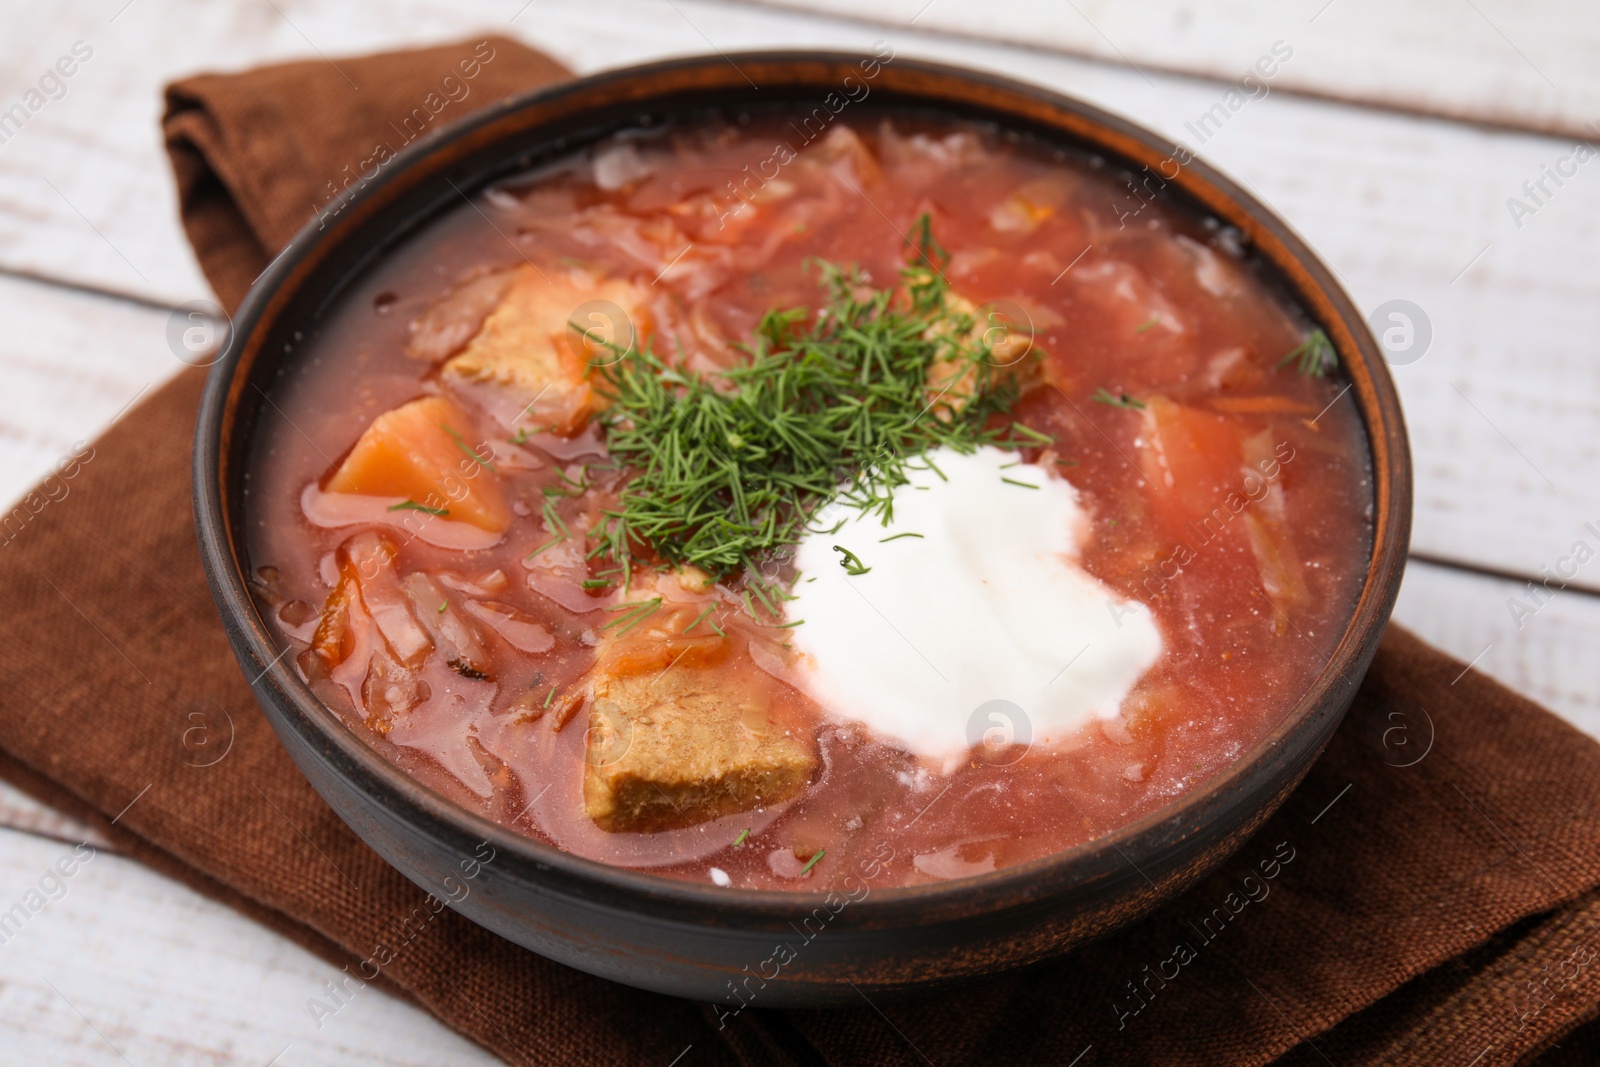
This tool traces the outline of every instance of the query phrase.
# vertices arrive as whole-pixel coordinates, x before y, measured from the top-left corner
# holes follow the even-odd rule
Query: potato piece
[[[646,331],[646,295],[642,287],[617,279],[599,279],[577,270],[545,276],[529,265],[518,269],[502,300],[463,351],[443,365],[444,380],[458,387],[493,386],[508,403],[488,404],[511,429],[545,430],[564,435],[576,434],[605,401],[593,387],[591,364],[606,364],[617,357],[600,342],[644,344]]]
[[[817,763],[809,745],[768,721],[771,682],[754,672],[736,675],[719,669],[686,669],[680,666],[657,675],[600,676],[594,681],[583,788],[586,813],[601,829],[610,832],[656,832],[679,828],[788,799],[804,788]]]
[[[586,811],[601,829],[614,832],[651,832],[688,826],[791,797],[803,787],[817,764],[809,738],[792,736],[771,714],[777,682],[742,654],[737,637],[721,635],[708,611],[718,600],[666,601],[624,633],[606,632],[581,698],[555,719],[560,724],[586,699],[589,711],[584,789]],[[675,584],[686,589],[704,574],[693,567],[683,571],[640,575],[634,593],[642,598]]]
[[[465,436],[471,424],[457,406],[443,397],[424,397],[380,415],[366,430],[330,480],[328,492],[402,498],[426,508],[437,509],[443,518],[468,523],[492,533],[501,533],[509,526],[511,515],[492,464],[492,451]]]

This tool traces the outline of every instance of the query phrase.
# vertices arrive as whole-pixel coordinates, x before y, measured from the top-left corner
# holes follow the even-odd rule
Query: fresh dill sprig
[[[565,538],[558,535],[537,547],[525,557],[525,560],[530,560],[534,558],[550,548],[562,542]]]
[[[863,575],[870,572],[872,568],[863,564],[859,557],[849,550],[839,545],[833,545],[832,550],[841,554],[840,564],[845,570],[848,575],[854,576]]]
[[[1321,378],[1338,367],[1337,352],[1324,330],[1316,326],[1303,341],[1288,352],[1278,363],[1278,368],[1294,362],[1302,375]]]
[[[459,449],[474,462],[492,472],[499,473],[491,459],[486,458],[478,453],[475,449],[468,445],[462,435],[448,424],[440,423],[441,427],[450,435]]]
[[[753,594],[756,601],[774,618],[781,618],[781,611],[773,605],[761,583],[753,581],[747,585],[747,594]]]
[[[588,479],[588,464],[583,464],[579,469],[583,480],[574,480],[563,470],[559,466],[556,470],[559,479],[571,488],[567,495],[578,496],[592,487]]]
[[[1102,387],[1093,395],[1092,400],[1115,407],[1133,410],[1143,410],[1146,406],[1143,402],[1125,393],[1113,394]]]
[[[607,611],[624,613],[600,627],[601,632],[620,625],[616,633],[618,637],[625,634],[654,613],[661,607],[664,599],[658,596],[646,601],[627,602],[609,607]]]
[[[542,515],[547,531],[563,540],[570,538],[570,530],[555,509],[551,500],[547,496],[542,503]]]
[[[718,604],[714,602],[707,606],[703,612],[690,623],[684,629],[681,633],[686,635],[711,615]]]
[[[708,377],[683,371],[648,349],[613,347],[615,359],[596,369],[609,406],[600,418],[613,461],[634,473],[596,527],[590,556],[624,562],[653,554],[669,565],[696,565],[719,578],[751,568],[774,550],[800,541],[817,507],[828,499],[892,520],[892,493],[930,450],[944,445],[969,453],[984,444],[1016,449],[1040,443],[1044,436],[991,420],[1009,409],[1020,391],[1014,377],[994,365],[975,316],[950,294],[941,270],[949,255],[934,239],[926,215],[912,226],[911,251],[897,289],[872,289],[857,270],[818,262],[824,305],[813,315],[803,308],[769,311],[746,350],[750,361]]]
[[[1013,433],[1040,445],[1049,446],[1057,443],[1055,437],[1040,432],[1020,423],[1012,422],[1010,427]]]
[[[387,511],[413,510],[437,516],[449,516],[449,508],[431,507],[408,499],[389,506]]]

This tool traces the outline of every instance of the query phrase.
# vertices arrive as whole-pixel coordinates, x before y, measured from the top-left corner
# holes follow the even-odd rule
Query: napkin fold
[[[1548,1051],[1548,1063],[1593,1063],[1595,1029],[1574,1030],[1600,1010],[1600,746],[1542,709],[1392,626],[1346,720],[1299,790],[1230,861],[1178,899],[1131,928],[1061,959],[931,999],[812,1011],[748,1010],[723,1022],[706,1006],[618,986],[540,958],[445,910],[403,946],[375,980],[515,1064],[1011,1064],[1503,1064]],[[189,370],[152,395],[96,441],[65,482],[0,549],[0,775],[100,828],[122,849],[348,967],[350,996],[360,995],[357,962],[390,941],[424,895],[357,839],[308,786],[274,739],[230,653],[202,574],[191,521],[190,448],[202,372]],[[187,235],[220,300],[231,309],[280,247],[380,155],[493,101],[570,76],[563,66],[508,39],[489,37],[423,50],[194,77],[168,87],[164,129]],[[311,996],[307,1024],[336,1025],[340,998]]]

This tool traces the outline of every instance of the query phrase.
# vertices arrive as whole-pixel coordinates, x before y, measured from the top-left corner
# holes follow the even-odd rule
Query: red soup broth
[[[972,123],[864,109],[809,140],[781,119],[713,116],[626,133],[544,169],[501,181],[435,220],[362,275],[305,337],[275,386],[247,478],[248,544],[258,597],[315,689],[375,750],[436,791],[505,826],[584,856],[682,879],[756,888],[824,889],[865,870],[878,886],[926,884],[1033,860],[1093,839],[1167,805],[1243,756],[1285,716],[1326,662],[1353,609],[1371,547],[1371,467],[1359,416],[1337,373],[1315,377],[1282,360],[1307,338],[1312,324],[1252,262],[1235,231],[1166,201],[1135,198],[1125,176],[1101,159]],[[453,389],[437,365],[468,340],[493,302],[473,282],[527,266],[556,278],[575,268],[628,283],[658,353],[690,370],[709,374],[746,358],[740,347],[769,308],[819,307],[816,260],[858,265],[876,286],[894,285],[915,219],[925,213],[950,256],[943,273],[962,298],[999,308],[1032,338],[1038,368],[1011,416],[1057,442],[1022,453],[1073,483],[1092,522],[1081,565],[1118,594],[1147,604],[1162,631],[1162,653],[1112,718],[1096,721],[1065,741],[993,758],[981,751],[949,773],[834,717],[791,686],[770,683],[773,714],[815,751],[817,770],[795,798],[656,833],[604,832],[582,810],[585,710],[569,708],[622,595],[592,577],[606,566],[567,541],[528,556],[552,541],[546,501],[566,527],[583,531],[613,499],[626,473],[605,469],[603,436],[582,421],[513,434],[491,391]],[[376,508],[313,524],[306,510],[376,417],[426,395],[450,398],[464,449],[485,460],[509,510],[509,527],[492,543],[441,544],[417,531],[447,525],[425,511]],[[471,666],[428,658],[388,674],[363,658],[379,631],[367,614],[353,654],[330,670],[311,647],[344,565],[381,534],[395,575],[423,574],[449,622],[472,631]],[[760,669],[755,648],[781,647],[786,637],[738,607],[740,580],[734,578],[690,601],[721,602],[729,676]]]

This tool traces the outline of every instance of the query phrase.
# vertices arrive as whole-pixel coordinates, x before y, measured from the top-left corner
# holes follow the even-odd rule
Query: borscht
[[[470,194],[401,240],[332,299],[275,382],[248,468],[245,509],[253,593],[313,691],[372,747],[433,790],[516,831],[585,858],[721,887],[821,891],[869,871],[875,885],[918,885],[976,875],[1061,852],[1154,812],[1242,757],[1289,713],[1329,659],[1355,605],[1372,547],[1372,472],[1363,426],[1328,338],[1254,259],[1242,234],[1171,197],[1152,195],[1111,160],[981,123],[863,106],[821,128],[778,115],[709,113],[632,128]]]

